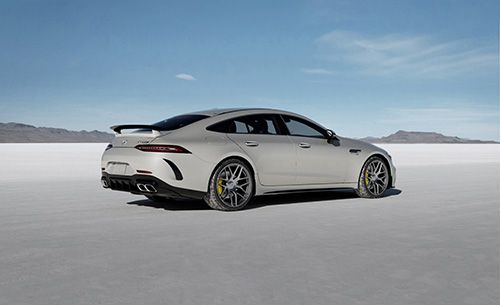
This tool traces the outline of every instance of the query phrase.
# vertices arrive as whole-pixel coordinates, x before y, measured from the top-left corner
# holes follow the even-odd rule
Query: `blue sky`
[[[0,122],[11,121],[72,129],[105,130],[112,124],[154,122],[179,113],[217,107],[275,107],[302,113],[333,129],[341,135],[356,137],[386,135],[399,129],[440,132],[463,137],[500,140],[499,113],[499,23],[500,1],[286,1],[21,1],[0,0]]]

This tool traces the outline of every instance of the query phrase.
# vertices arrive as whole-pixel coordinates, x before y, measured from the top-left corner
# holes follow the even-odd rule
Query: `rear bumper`
[[[147,175],[134,175],[130,176],[116,175],[112,175],[105,172],[102,172],[101,180],[104,188],[107,188],[113,190],[129,192],[128,193],[152,196],[159,196],[177,199],[202,199],[206,193],[199,191],[180,188],[170,185],[155,177]],[[141,190],[137,187],[137,184],[144,184],[153,185],[155,192]]]
[[[129,148],[119,147],[117,148],[112,148],[104,152],[101,162],[101,167],[103,171],[109,175],[121,175],[125,176],[144,175],[144,172],[149,172],[148,176],[155,177],[173,187],[206,192],[211,174],[215,164],[205,161],[193,154],[158,153],[152,152],[144,152],[134,148]]]

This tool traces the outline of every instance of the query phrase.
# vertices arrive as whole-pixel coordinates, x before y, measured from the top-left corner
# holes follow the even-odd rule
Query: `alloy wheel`
[[[365,181],[365,185],[368,190],[372,195],[377,196],[381,195],[387,188],[388,184],[388,171],[387,167],[383,161],[376,159],[369,163],[366,167],[364,175]]]
[[[237,208],[242,205],[244,205],[252,193],[251,184],[251,176],[248,170],[241,164],[235,163],[231,163],[222,168],[219,172],[217,178],[217,196],[223,203],[233,208]]]

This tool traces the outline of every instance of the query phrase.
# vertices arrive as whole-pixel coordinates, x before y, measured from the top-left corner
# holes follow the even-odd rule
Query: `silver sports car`
[[[380,198],[387,189],[395,186],[396,172],[389,154],[379,147],[360,141],[337,136],[334,132],[303,116],[285,111],[270,109],[216,109],[179,115],[151,125],[119,125],[111,127],[117,135],[102,156],[102,185],[106,188],[143,195],[152,200],[191,198],[202,199],[212,208],[226,211],[243,209],[254,196],[302,191],[341,188],[350,188],[355,190],[359,196],[367,198]]]

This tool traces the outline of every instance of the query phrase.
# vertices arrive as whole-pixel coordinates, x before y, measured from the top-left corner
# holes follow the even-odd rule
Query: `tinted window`
[[[230,121],[224,121],[217,123],[207,127],[206,129],[210,131],[225,133],[227,133],[229,128],[229,125]]]
[[[231,132],[240,133],[249,133],[249,129],[247,124],[244,122],[237,120],[236,120],[229,124],[233,125],[234,123],[234,128],[231,129],[235,129]]]
[[[161,127],[164,130],[173,130],[178,129],[198,121],[208,117],[209,116],[203,115],[180,115],[152,124],[155,126]]]
[[[325,138],[324,131],[320,127],[301,119],[287,116],[283,116],[284,121],[287,128],[291,136],[301,136],[310,137]]]
[[[215,124],[207,128],[207,130],[219,132],[230,133],[257,134],[278,134],[276,124],[274,119],[272,115],[250,115],[232,119]]]

